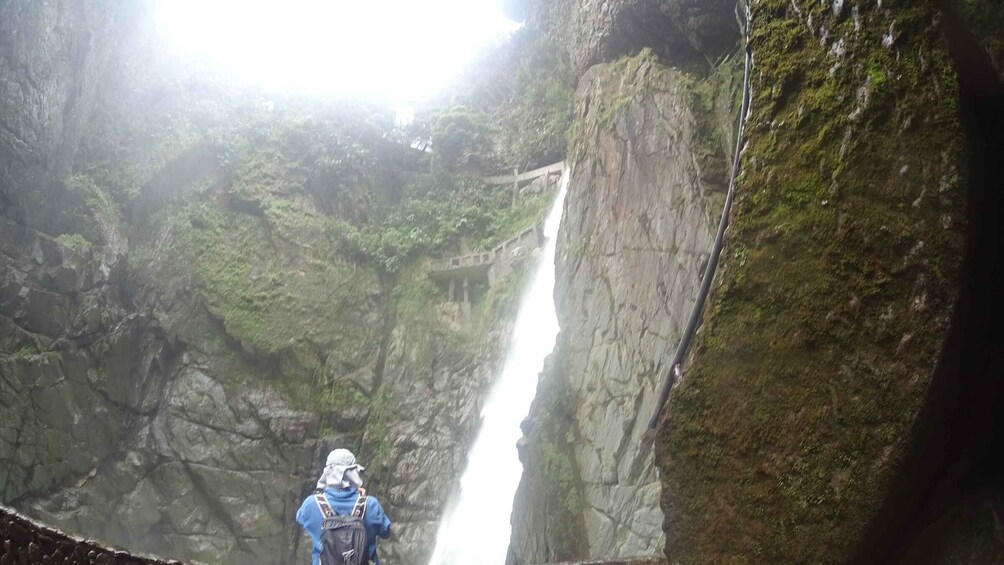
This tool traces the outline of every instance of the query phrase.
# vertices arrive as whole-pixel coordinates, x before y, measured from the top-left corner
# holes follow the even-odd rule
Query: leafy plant
[[[489,148],[489,135],[492,131],[488,117],[485,113],[462,106],[456,106],[441,112],[435,117],[431,132],[432,142],[434,150],[441,160],[442,165],[447,168],[451,168],[468,161],[472,155],[485,154]]]

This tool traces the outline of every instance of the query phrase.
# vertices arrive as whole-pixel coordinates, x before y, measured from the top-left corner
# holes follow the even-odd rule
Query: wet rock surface
[[[7,234],[17,236],[5,240],[3,286],[4,355],[0,363],[3,420],[0,457],[4,462],[2,500],[48,522],[130,547],[175,553],[184,546],[189,556],[214,562],[227,553],[267,556],[268,561],[283,562],[291,531],[286,517],[312,470],[318,432],[317,416],[292,407],[286,397],[250,381],[225,387],[211,365],[162,328],[154,311],[131,304],[122,287],[123,277],[105,276],[116,271],[100,260],[101,249],[68,246],[32,230],[6,224]],[[56,272],[75,282],[70,290],[60,293],[50,274]],[[270,485],[255,497],[246,494],[255,485]]]
[[[615,558],[659,553],[662,545],[662,517],[652,447],[645,434],[660,382],[691,308],[713,234],[724,189],[720,176],[704,170],[695,155],[709,142],[696,113],[689,80],[646,51],[636,58],[592,68],[582,77],[576,97],[576,135],[569,161],[573,173],[558,245],[556,297],[561,333],[525,426],[524,474],[516,499],[512,521],[514,530],[508,563],[540,563],[573,558]],[[725,161],[726,149],[719,146],[715,160]]]
[[[469,317],[441,299],[420,268],[390,281],[369,264],[334,250],[325,222],[332,216],[351,217],[362,197],[377,198],[396,181],[394,165],[352,155],[353,175],[319,166],[312,141],[346,142],[323,137],[330,123],[287,135],[280,120],[244,100],[214,96],[220,85],[201,83],[195,93],[162,78],[178,71],[152,53],[144,25],[113,27],[138,17],[127,4],[2,2],[0,6],[0,153],[4,161],[0,188],[0,501],[46,523],[132,549],[210,563],[292,563],[306,560],[310,549],[293,516],[315,482],[328,449],[352,447],[367,468],[367,485],[394,521],[394,538],[381,543],[382,563],[418,563],[427,560],[438,522],[479,420],[480,402],[508,336],[505,319],[512,305],[501,298]],[[239,127],[260,119],[246,138]]]
[[[3,127],[0,131],[0,162],[4,163],[0,176],[0,208],[8,215],[35,227],[45,225],[51,229],[74,224],[73,216],[45,205],[54,198],[69,198],[62,181],[72,168],[75,152],[92,107],[99,79],[115,49],[115,43],[140,10],[135,6],[120,5],[113,8],[98,2],[87,1],[66,5],[55,2],[32,3],[8,1],[0,4],[0,37],[5,38],[0,53],[0,105],[3,109]]]
[[[966,166],[962,157],[965,141],[958,114],[958,82],[931,4],[818,3],[778,1],[754,2],[751,45],[753,54],[752,103],[747,148],[722,264],[688,370],[669,399],[657,443],[668,555],[672,561],[702,563],[755,559],[765,562],[889,562],[878,543],[866,543],[866,531],[885,528],[882,506],[909,470],[904,462],[928,402],[937,402],[932,386],[958,294],[965,225]]]
[[[578,77],[594,64],[611,61],[622,56],[634,56],[644,48],[650,48],[666,61],[682,65],[714,61],[734,46],[738,36],[734,2],[726,0],[612,0],[563,0],[556,3],[530,0],[525,8],[528,24],[545,30],[559,41]]]

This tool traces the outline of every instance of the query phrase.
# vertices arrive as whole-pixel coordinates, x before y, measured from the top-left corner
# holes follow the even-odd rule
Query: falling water
[[[510,344],[500,377],[487,398],[482,414],[482,427],[469,455],[467,468],[462,476],[457,503],[448,512],[440,526],[436,546],[430,565],[500,565],[504,563],[511,533],[510,517],[514,495],[523,471],[514,445],[522,434],[519,425],[528,412],[536,390],[537,379],[547,355],[552,351],[559,330],[553,302],[555,242],[569,180],[568,168],[563,171],[557,198],[545,221],[544,232],[546,240],[530,285],[522,296]]]

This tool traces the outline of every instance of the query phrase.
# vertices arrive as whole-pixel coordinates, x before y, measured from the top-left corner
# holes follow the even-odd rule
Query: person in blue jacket
[[[332,509],[340,515],[350,515],[360,493],[365,493],[360,473],[365,468],[357,463],[352,452],[346,449],[334,449],[327,457],[325,466],[316,486],[316,492],[323,491]],[[367,550],[370,564],[378,565],[377,548],[377,537],[388,538],[391,523],[378,500],[372,496],[367,496],[364,520],[367,536]],[[303,501],[296,515],[297,521],[309,535],[312,541],[312,565],[319,565],[322,547],[321,538],[322,514],[312,494]]]

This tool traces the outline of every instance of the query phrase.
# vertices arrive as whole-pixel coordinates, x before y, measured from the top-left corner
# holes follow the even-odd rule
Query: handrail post
[[[513,174],[513,181],[512,196],[511,207],[515,208],[517,203],[519,182],[519,169],[514,167]]]

